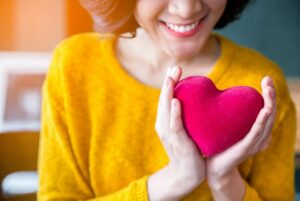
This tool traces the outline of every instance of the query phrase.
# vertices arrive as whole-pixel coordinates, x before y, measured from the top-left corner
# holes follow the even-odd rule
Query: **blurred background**
[[[74,34],[92,31],[92,21],[88,15],[81,7],[77,0],[0,0],[0,201],[5,200],[29,200],[34,201],[37,188],[37,160],[40,123],[41,89],[51,58],[51,52],[60,41]],[[300,0],[265,0],[263,1],[254,1],[244,13],[240,20],[219,31],[220,33],[241,44],[258,50],[280,65],[287,78],[292,97],[297,107],[298,115],[298,127],[300,127],[300,25]],[[300,133],[298,129],[295,155],[296,160],[295,169],[295,184],[298,195],[300,191]],[[300,200],[300,195],[295,196],[295,200]]]

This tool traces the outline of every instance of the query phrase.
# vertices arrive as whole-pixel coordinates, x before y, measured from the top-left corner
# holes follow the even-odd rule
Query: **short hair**
[[[134,14],[135,5],[137,0],[84,0],[80,0],[81,5],[88,11],[92,18],[94,22],[93,27],[95,31],[102,33],[107,33],[122,34],[128,32],[134,33],[139,26],[135,19]],[[240,18],[242,11],[244,10],[251,0],[227,0],[227,4],[223,13],[219,20],[215,25],[214,29],[220,29],[226,27],[230,23]]]

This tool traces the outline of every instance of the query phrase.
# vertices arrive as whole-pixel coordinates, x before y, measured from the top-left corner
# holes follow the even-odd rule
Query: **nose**
[[[202,4],[201,0],[171,0],[168,7],[170,13],[174,15],[177,15],[183,18],[190,18],[202,10]]]

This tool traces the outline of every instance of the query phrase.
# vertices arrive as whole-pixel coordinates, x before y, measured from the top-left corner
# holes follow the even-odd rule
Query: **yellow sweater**
[[[87,33],[71,37],[60,44],[54,52],[53,58],[43,90],[42,126],[39,157],[39,173],[40,183],[38,195],[39,201],[62,200],[118,201],[131,200],[140,201],[147,200],[147,177],[165,166],[169,159],[162,146],[154,128],[157,106],[160,90],[143,84],[125,72],[116,59],[114,49],[116,38],[112,37],[105,38],[96,33]],[[250,201],[266,200],[273,201],[294,200],[294,156],[295,124],[295,109],[289,94],[284,76],[278,66],[253,50],[238,46],[223,37],[219,36],[221,43],[221,55],[209,76],[220,89],[226,88],[237,85],[249,85],[260,91],[260,82],[263,76],[269,75],[274,79],[277,93],[277,107],[278,111],[270,147],[266,150],[249,159],[238,167],[247,185],[246,194],[243,200]],[[182,200],[188,201],[204,201],[213,200],[208,186],[206,181]]]

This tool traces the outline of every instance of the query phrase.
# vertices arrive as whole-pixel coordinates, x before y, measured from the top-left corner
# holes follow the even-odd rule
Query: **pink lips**
[[[184,33],[177,32],[171,29],[167,26],[165,22],[161,22],[162,25],[167,32],[176,37],[184,38],[193,36],[195,34],[202,28],[204,23],[203,22],[205,18],[203,18],[198,24],[195,28],[189,31],[183,32]]]

